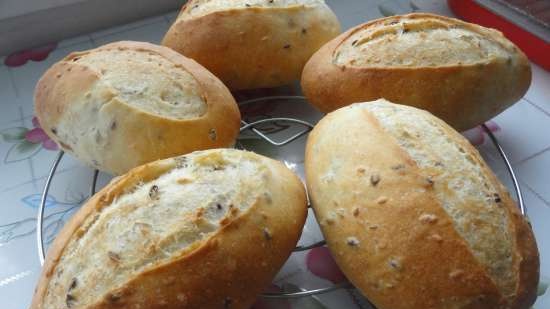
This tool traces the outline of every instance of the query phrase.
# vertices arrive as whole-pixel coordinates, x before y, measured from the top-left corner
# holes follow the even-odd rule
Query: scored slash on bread
[[[86,203],[65,226],[50,249],[33,301],[31,309],[96,308],[235,308],[247,309],[284,263],[299,239],[307,213],[305,189],[299,178],[279,162],[250,152],[226,149],[215,149],[150,163],[135,169],[115,180]]]
[[[191,152],[197,150],[231,146],[239,133],[240,117],[238,108],[231,94],[221,81],[197,63],[165,47],[148,43],[125,41],[108,44],[92,50],[72,53],[51,67],[42,77],[36,86],[35,99],[36,114],[46,134],[60,145],[61,149],[74,155],[85,163],[100,170],[115,174],[121,174],[136,166],[149,162]]]
[[[218,77],[232,90],[274,87],[284,85],[300,78],[303,67],[312,54],[325,43],[340,34],[340,26],[336,17],[323,0],[191,0],[184,5],[179,15],[164,37],[162,45],[167,46],[182,54],[195,60],[204,66]]]
[[[411,107],[395,104],[382,100],[353,104],[330,113],[318,123],[308,138],[305,160],[306,177],[309,196],[328,245],[347,278],[379,309],[471,308],[526,309],[534,303],[539,275],[539,260],[537,248],[531,228],[520,213],[511,197],[474,148],[459,134],[442,121],[427,112]]]
[[[529,61],[519,48],[497,31],[451,18],[425,13],[414,13],[374,20],[351,29],[326,44],[312,56],[304,68],[301,83],[305,95],[312,104],[324,112],[329,112],[352,103],[369,101],[384,98],[397,103],[414,106],[429,111],[460,131],[474,127],[492,118],[520,99],[530,86],[531,74]]]

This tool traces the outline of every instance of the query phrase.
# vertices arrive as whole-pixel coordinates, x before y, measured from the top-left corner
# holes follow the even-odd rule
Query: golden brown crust
[[[79,230],[87,218],[91,215],[99,211],[114,200],[116,196],[123,194],[128,190],[134,187],[141,181],[146,181],[155,178],[174,167],[174,163],[165,160],[147,164],[134,169],[126,175],[114,178],[110,184],[97,193],[84,205],[80,209],[64,226],[49,249],[44,263],[41,276],[36,287],[30,308],[42,308],[42,303],[48,284],[61,257],[66,246],[72,237],[81,237]]]
[[[537,248],[530,228],[518,212],[514,202],[485,164],[475,149],[447,126],[445,132],[450,140],[456,143],[482,167],[483,173],[496,188],[501,199],[499,203],[508,210],[510,228],[515,239],[514,263],[519,268],[514,270],[518,280],[515,294],[508,298],[500,291],[485,267],[477,260],[468,244],[456,230],[453,218],[446,212],[431,183],[427,183],[424,172],[394,138],[383,129],[377,118],[366,109],[343,108],[325,116],[309,135],[305,158],[306,177],[309,195],[317,217],[328,244],[338,264],[352,283],[379,309],[473,308],[526,309],[535,302],[539,266]],[[375,182],[367,178],[374,174],[378,175]]]
[[[299,78],[304,65],[311,55],[326,42],[340,33],[340,26],[335,16],[325,4],[295,5],[287,7],[253,7],[246,9],[227,8],[227,10],[211,12],[206,15],[187,19],[177,19],[163,39],[162,44],[173,49],[203,65],[217,76],[232,90],[271,87],[283,85]],[[187,5],[193,5],[191,0]]]
[[[517,272],[519,273],[517,289],[517,296],[511,300],[510,308],[530,308],[535,301],[537,297],[536,293],[538,285],[540,273],[540,258],[533,232],[531,226],[526,224],[524,219],[515,207],[511,207],[512,219],[516,236],[515,242],[517,247],[516,259],[518,259]]]
[[[372,21],[351,29],[329,42],[313,55],[304,68],[301,84],[305,95],[311,103],[324,112],[329,112],[352,103],[369,101],[381,98],[427,110],[448,123],[457,130],[469,129],[493,117],[520,99],[529,87],[531,79],[530,65],[525,55],[498,32],[450,18],[429,14],[414,13],[407,15],[390,17]],[[496,42],[512,47],[509,52],[514,64],[512,65],[505,59],[495,58],[472,64],[459,64],[427,67],[417,66],[408,67],[398,66],[377,66],[367,67],[339,65],[335,64],[333,58],[335,50],[356,32],[369,27],[377,27],[401,19],[437,19],[450,25],[456,25],[480,34]]]
[[[507,209],[509,220],[509,228],[515,237],[513,241],[515,248],[513,260],[516,279],[515,293],[510,297],[504,297],[508,307],[504,308],[517,309],[530,308],[535,302],[537,297],[536,293],[540,275],[540,263],[539,254],[535,237],[529,222],[523,217],[516,203],[512,198],[507,190],[481,157],[476,149],[459,134],[448,127],[446,133],[451,136],[452,141],[458,144],[469,153],[475,154],[474,158],[479,163],[483,170],[483,174],[490,179],[491,183],[498,184],[499,190],[498,195],[503,201],[502,205]],[[441,124],[446,125],[441,120]]]
[[[271,194],[271,200],[257,199],[247,212],[228,222],[212,235],[168,262],[154,264],[145,271],[132,276],[122,287],[111,290],[103,299],[81,308],[109,309],[115,308],[248,308],[281,267],[298,241],[307,213],[305,191],[301,181],[278,161],[262,157],[262,163],[267,165],[273,176],[265,180]],[[116,198],[139,183],[151,180],[176,167],[177,159],[166,159],[141,166],[116,179],[87,202],[64,227],[57,237],[50,249],[30,309],[44,309],[43,303],[47,287],[69,241],[82,236],[86,231],[80,230],[84,221],[97,213]],[[270,230],[267,238],[266,229]],[[260,156],[252,153],[246,155]]]
[[[230,92],[215,76],[191,59],[186,58],[167,48],[148,43],[124,41],[108,44],[93,50],[71,54],[48,70],[37,84],[35,96],[36,113],[46,133],[65,150],[72,153],[99,169],[116,174],[121,174],[133,167],[156,160],[191,152],[196,150],[230,146],[238,136],[240,124],[240,112]],[[77,127],[79,119],[63,119],[69,106],[73,109],[85,108],[83,98],[88,92],[93,92],[94,86],[101,77],[98,73],[83,65],[72,63],[71,60],[95,51],[108,49],[127,49],[157,53],[188,72],[196,79],[201,88],[201,92],[207,106],[207,112],[201,117],[189,119],[173,119],[151,114],[120,101],[115,95],[113,91],[102,89],[103,93],[95,94],[109,102],[101,107],[100,113],[116,120],[105,125],[114,127],[109,131],[110,145],[95,162],[88,152],[64,140],[54,133],[61,122]],[[98,119],[97,127],[102,125]]]
[[[51,67],[41,78],[37,84],[35,90],[35,111],[45,132],[53,139],[56,133],[56,127],[54,124],[58,122],[70,102],[76,100],[85,92],[96,83],[99,78],[98,74],[84,67],[79,67],[79,70],[73,70],[74,65],[64,62],[58,62]],[[63,74],[64,79],[60,79]],[[71,92],[66,90],[71,88]],[[55,141],[59,143],[56,137]]]

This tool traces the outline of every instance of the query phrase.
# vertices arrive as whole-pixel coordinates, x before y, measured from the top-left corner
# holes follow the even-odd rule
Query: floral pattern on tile
[[[20,51],[7,56],[4,60],[4,64],[9,67],[18,67],[23,65],[32,60],[32,61],[39,62],[45,60],[53,50],[57,47],[57,43],[51,43],[46,45],[39,47],[31,49]]]
[[[480,126],[478,126],[474,128],[463,132],[462,133],[465,138],[469,140],[472,145],[477,146],[484,144],[486,139],[486,133],[485,129]],[[500,131],[502,129],[493,121],[489,121],[485,123],[485,124],[489,131],[493,133]]]
[[[43,227],[44,243],[48,244],[52,242],[59,231],[74,212],[79,206],[79,204],[75,205],[71,203],[58,203],[54,200],[50,200],[46,202],[47,207],[60,206],[64,206],[63,209],[44,216],[43,221]],[[36,229],[36,221],[35,217],[27,217],[20,220],[0,225],[0,245],[4,245],[19,238],[29,236],[34,236]],[[34,199],[34,203],[37,207],[40,200],[37,195],[32,195],[23,199]],[[28,203],[29,201],[22,200],[23,203]]]
[[[306,259],[306,263],[308,270],[318,277],[331,281],[333,283],[340,283],[346,281],[346,277],[345,276],[337,265],[332,256],[329,249],[325,246],[321,247],[314,248],[308,251]]]
[[[58,148],[57,144],[48,137],[40,126],[37,117],[32,118],[33,128],[29,128],[18,126],[0,130],[0,136],[3,142],[12,144],[11,148],[7,152],[3,160],[3,164],[8,164],[21,161],[32,157],[38,153],[41,149],[52,150],[57,150]]]

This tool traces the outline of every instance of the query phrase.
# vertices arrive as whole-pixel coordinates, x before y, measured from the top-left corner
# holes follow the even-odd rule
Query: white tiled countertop
[[[0,309],[27,309],[40,269],[37,254],[34,230],[37,207],[47,174],[58,151],[49,150],[53,145],[47,140],[33,119],[33,95],[35,83],[48,67],[72,51],[89,49],[109,42],[121,40],[135,40],[159,43],[170,23],[176,16],[176,12],[62,41],[41,61],[30,61],[18,67],[4,65],[4,56],[0,58],[0,167]],[[531,87],[523,99],[507,110],[493,119],[496,135],[511,160],[522,186],[525,202],[537,239],[541,257],[541,273],[543,277],[550,278],[550,189],[550,73],[532,64],[533,78]],[[87,196],[92,171],[66,155],[59,169],[47,203],[46,235],[50,241],[62,225]],[[401,13],[411,9],[405,1],[372,1],[328,0],[329,4],[339,17],[345,29],[370,19],[381,17],[379,4],[384,2],[387,8]],[[336,292],[337,296],[325,295],[308,304],[309,308],[368,308],[356,293]],[[482,132],[478,129],[468,134],[490,163],[499,159],[487,138],[481,140]],[[450,14],[442,1],[414,1],[421,8],[445,14]],[[548,292],[538,300],[535,308],[540,309],[550,308],[550,296]],[[508,178],[503,166],[494,168],[496,173],[506,183]],[[301,308],[303,305],[292,304],[293,308]]]

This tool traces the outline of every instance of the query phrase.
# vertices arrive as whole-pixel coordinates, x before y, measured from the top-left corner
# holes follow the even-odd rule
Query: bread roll
[[[232,90],[281,86],[299,79],[305,63],[317,49],[340,33],[340,26],[336,17],[323,0],[190,0],[183,7],[178,17],[163,39],[162,44],[196,60],[216,75]]]
[[[459,134],[442,121],[423,110],[379,100],[345,107],[327,115],[313,130],[307,142],[305,165],[309,196],[326,240],[338,264],[349,279],[378,309],[457,309],[461,308],[506,309],[527,309],[534,303],[539,276],[539,260],[537,248],[531,228],[517,209],[515,203],[475,149]]]
[[[394,16],[376,20],[357,26],[331,41],[316,52],[306,65],[302,77],[302,88],[309,101],[323,112],[329,112],[348,104],[385,98],[393,102],[414,106],[429,111],[458,130],[469,129],[490,119],[520,99],[529,88],[531,77],[530,64],[524,54],[498,31],[450,18],[435,15],[417,13],[401,16]]]
[[[307,210],[304,186],[296,176],[279,162],[250,152],[217,149],[197,152],[184,156],[154,162],[137,168],[118,178],[88,201],[62,230],[48,253],[45,265],[30,309],[97,308],[179,308],[237,308],[248,309],[256,297],[271,280],[288,257],[298,240],[306,217]]]
[[[59,144],[61,148],[93,167],[114,174],[121,174],[138,165],[160,159],[204,149],[229,146],[234,143],[239,131],[240,116],[238,108],[228,89],[213,75],[194,61],[182,56],[168,48],[140,42],[117,42],[88,51],[72,53],[49,69],[36,85],[35,102],[36,114],[47,135]]]

